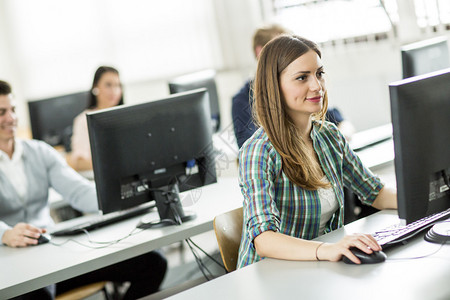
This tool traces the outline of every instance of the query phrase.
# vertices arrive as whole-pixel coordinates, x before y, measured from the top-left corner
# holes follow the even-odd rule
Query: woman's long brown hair
[[[313,167],[314,158],[308,155],[305,141],[300,136],[294,123],[288,114],[284,102],[282,100],[279,80],[281,72],[292,62],[310,50],[315,51],[321,58],[321,53],[316,44],[313,42],[295,35],[283,35],[274,39],[264,47],[259,57],[256,75],[254,85],[254,100],[253,111],[255,119],[264,129],[269,139],[282,158],[282,169],[290,181],[305,189],[314,190],[323,187],[327,187],[330,185],[322,181],[322,173]],[[324,97],[322,110],[313,116],[314,119],[324,121],[328,103],[326,92]]]

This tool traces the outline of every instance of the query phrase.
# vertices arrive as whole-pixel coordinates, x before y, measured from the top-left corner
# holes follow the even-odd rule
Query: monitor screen
[[[175,219],[176,215],[180,215],[182,219],[186,216],[181,205],[178,192],[186,191],[216,182],[216,174],[207,93],[205,89],[173,95],[160,100],[131,105],[119,106],[87,114],[88,126],[99,206],[103,213],[108,213],[123,210],[155,200],[158,211],[161,219]]]
[[[449,49],[447,43],[447,37],[438,37],[431,39],[422,41],[406,45],[401,48],[403,79],[436,71],[450,67]]]
[[[185,75],[172,79],[169,83],[169,89],[171,94],[173,94],[187,91],[200,88],[206,88],[208,92],[209,96],[209,100],[211,119],[213,132],[217,132],[220,128],[220,113],[219,100],[215,78],[215,74],[216,74],[214,70],[205,70]]]
[[[394,82],[389,86],[390,94],[395,156],[395,166],[397,186],[398,212],[400,218],[408,224],[431,214],[445,210],[450,207],[450,190],[449,186],[450,164],[450,69],[443,70]]]
[[[89,97],[89,91],[66,95],[33,101],[28,102],[29,111],[32,136],[35,139],[42,140],[53,146],[64,145],[67,151],[70,151],[70,139],[72,132],[73,121],[75,117],[87,108]]]

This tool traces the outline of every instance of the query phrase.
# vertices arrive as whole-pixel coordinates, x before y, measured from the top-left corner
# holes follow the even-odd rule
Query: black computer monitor
[[[450,168],[450,68],[435,72],[398,81],[389,85],[395,154],[395,166],[397,186],[398,212],[400,219],[406,220],[408,224],[434,213],[446,210],[450,207],[450,188],[449,184]]]
[[[450,67],[449,50],[446,37],[438,37],[406,45],[401,48],[403,78],[407,78],[436,71]]]
[[[173,94],[187,91],[200,88],[206,88],[209,94],[209,101],[212,126],[213,132],[217,132],[220,128],[220,111],[219,100],[215,78],[216,72],[213,70],[206,70],[180,76],[169,81],[169,89],[171,94]]]
[[[71,94],[38,100],[28,102],[30,120],[32,135],[34,139],[42,140],[53,146],[61,145],[65,146],[66,150],[70,151],[70,139],[72,131],[73,121],[75,117],[87,108],[89,97],[89,91]]]
[[[120,106],[86,114],[92,154],[94,174],[100,210],[105,213],[123,210],[155,200],[160,218],[177,221],[177,214],[184,221],[192,217],[183,211],[178,193],[211,184],[216,182],[215,164],[207,93],[205,89],[202,89],[170,96],[160,100],[131,105]]]

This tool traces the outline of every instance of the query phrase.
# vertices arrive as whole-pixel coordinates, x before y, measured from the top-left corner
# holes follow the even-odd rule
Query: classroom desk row
[[[214,217],[219,214],[233,209],[242,205],[242,198],[236,177],[219,177],[219,183],[181,194],[195,200],[187,207],[198,213],[197,218],[180,226],[172,226],[164,228],[147,230],[136,234],[108,247],[97,249],[92,249],[70,241],[60,246],[54,245],[63,243],[69,238],[53,238],[53,244],[46,244],[35,247],[16,249],[0,246],[0,265],[3,270],[8,270],[8,272],[0,272],[0,298],[10,298],[47,285],[86,273],[99,268],[119,262],[182,240],[195,235],[209,231],[213,229],[212,222]],[[136,217],[131,219],[93,231],[90,238],[94,241],[112,241],[128,235],[135,227],[140,217]],[[220,136],[216,136],[220,143],[220,147],[226,155],[225,165],[219,171],[227,176],[226,172],[235,174],[236,170],[231,169],[236,160],[231,157],[237,154],[236,149],[230,147],[232,134],[228,132],[222,132]],[[368,167],[374,168],[393,160],[389,153]],[[74,237],[75,241],[97,248],[98,244],[89,243],[87,236],[82,234]],[[365,148],[368,157],[379,155],[380,151],[371,151]],[[81,220],[72,220],[57,225],[62,226]],[[387,148],[392,153],[392,144],[388,144]],[[157,212],[153,212],[156,219]]]
[[[394,145],[392,137],[392,125],[391,123],[355,133],[350,140],[350,145],[355,151],[366,166],[372,170],[381,168],[393,161],[395,156],[394,151]]]
[[[197,190],[181,193],[181,198],[192,202],[184,204],[186,210],[190,210],[197,213],[197,218],[181,225],[141,231],[127,238],[108,247],[93,249],[71,241],[59,246],[54,244],[61,244],[69,239],[65,237],[53,237],[51,243],[43,244],[35,247],[19,248],[0,247],[0,299],[6,299],[73,277],[122,261],[208,231],[213,230],[213,219],[216,215],[233,209],[242,205],[241,195],[236,177],[219,178],[218,183],[206,186]],[[142,216],[133,218],[92,231],[90,235],[90,240],[103,242],[116,240],[128,235],[136,226]],[[76,241],[95,248],[102,245],[90,243],[85,233],[72,237]],[[66,226],[68,222],[62,222],[56,226]],[[157,212],[155,211],[151,213],[158,220]],[[70,220],[70,224],[81,220]]]
[[[266,259],[175,295],[169,298],[174,300],[189,299],[217,299],[334,299],[338,300],[365,299],[400,299],[415,300],[450,299],[450,244],[443,245],[426,242],[421,234],[404,245],[394,246],[385,250],[388,257],[386,261],[378,264],[350,265],[340,262],[317,261],[299,262],[271,259]],[[336,242],[346,235],[359,232],[371,233],[399,222],[396,210],[388,210],[377,213],[349,224],[344,227],[318,238],[319,241]]]

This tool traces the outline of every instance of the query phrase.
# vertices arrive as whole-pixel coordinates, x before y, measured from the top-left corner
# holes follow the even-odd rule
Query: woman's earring
[[[96,96],[100,93],[99,92],[98,88],[93,88],[92,90],[92,94],[95,96]]]

